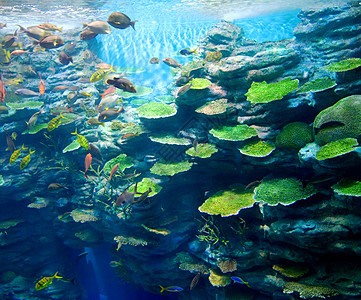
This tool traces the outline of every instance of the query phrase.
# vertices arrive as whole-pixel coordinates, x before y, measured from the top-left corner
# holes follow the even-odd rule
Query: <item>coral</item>
[[[326,286],[317,286],[304,284],[296,282],[286,282],[284,286],[283,292],[287,294],[291,294],[295,292],[299,293],[301,298],[304,299],[318,298],[325,299],[328,297],[334,296],[339,294],[337,290],[331,288]]]
[[[189,76],[189,74],[193,71],[198,70],[203,68],[205,64],[205,61],[201,60],[197,60],[189,62],[182,67],[181,71],[181,75],[184,76]]]
[[[294,91],[298,88],[298,83],[299,83],[298,79],[292,80],[289,78],[284,79],[284,80],[274,83],[267,84],[265,81],[261,82],[253,82],[250,88],[246,94],[247,100],[253,103],[267,103],[273,101],[282,99],[286,95]]]
[[[144,127],[138,124],[130,123],[123,123],[124,128],[120,130],[119,133],[120,134],[126,134],[130,133],[131,134],[138,135],[149,132]]]
[[[332,188],[337,194],[342,195],[358,197],[361,197],[361,183],[360,181],[356,181],[352,179],[342,179],[336,184],[332,186]]]
[[[137,192],[139,193],[143,193],[147,192],[150,187],[152,191],[149,193],[148,197],[151,197],[159,193],[162,189],[162,187],[160,186],[150,178],[143,178],[141,182],[138,182],[137,188]],[[131,186],[128,191],[129,192],[131,193],[134,192],[134,186]]]
[[[169,117],[175,115],[177,111],[174,107],[167,105],[163,103],[153,101],[143,105],[137,108],[137,111],[139,115],[139,117],[143,118],[152,119]]]
[[[233,185],[231,190],[223,190],[219,191],[215,194],[206,200],[198,209],[201,212],[206,213],[210,215],[215,215],[219,214],[223,217],[227,217],[238,214],[240,210],[247,208],[252,207],[255,202],[253,198],[253,192],[251,191],[244,190],[243,186],[237,185]]]
[[[175,99],[172,95],[162,95],[164,96],[159,96],[155,97],[155,99],[161,102],[166,103],[173,103]]]
[[[211,62],[218,61],[222,59],[222,53],[219,51],[211,51],[213,52],[208,52],[205,59],[206,61]]]
[[[140,239],[132,237],[127,237],[119,235],[120,236],[115,236],[114,239],[118,244],[118,248],[117,251],[123,245],[139,246],[144,246],[148,245],[148,242],[142,239]]]
[[[209,274],[209,270],[206,265],[197,263],[186,263],[184,262],[179,265],[179,269],[186,271],[188,271],[192,273],[199,273],[199,272],[203,274]]]
[[[307,124],[303,122],[294,122],[288,124],[284,126],[281,132],[277,135],[275,143],[277,148],[291,150],[295,150],[297,151],[302,148],[307,144],[313,142],[314,138],[312,128]]]
[[[40,109],[44,104],[45,103],[41,101],[37,101],[29,100],[30,101],[18,102],[7,102],[7,105],[12,109],[18,110],[27,109]]]
[[[204,89],[208,87],[213,83],[207,79],[203,78],[193,78],[191,82],[191,89]]]
[[[214,153],[218,152],[218,150],[215,145],[209,144],[207,143],[197,144],[197,151],[193,148],[195,147],[190,148],[186,151],[186,155],[187,154],[194,157],[205,158],[211,157]]]
[[[41,198],[40,197],[36,198],[34,202],[31,203],[26,207],[30,208],[34,208],[39,209],[47,207],[47,206],[49,202],[49,200],[45,198]]]
[[[313,127],[315,134],[315,140],[320,146],[330,142],[349,137],[352,138],[357,138],[361,133],[361,95],[352,95],[339,100],[336,104],[321,111],[315,118]]]
[[[199,113],[207,115],[219,115],[225,113],[228,107],[227,100],[228,99],[217,99],[219,100],[212,101],[207,103],[200,107],[195,110],[198,114]]]
[[[219,287],[224,287],[230,284],[231,284],[231,280],[228,276],[224,276],[216,274],[213,270],[210,270],[210,273],[209,280],[212,285],[212,286]]]
[[[156,162],[152,168],[150,169],[151,173],[162,176],[172,176],[178,173],[189,171],[193,164],[193,163],[186,161],[181,161],[183,162],[173,163],[166,163]]]
[[[219,267],[223,274],[224,273],[229,273],[237,270],[237,261],[234,259],[228,259],[226,260],[220,260],[217,262],[217,266]]]
[[[280,204],[285,205],[289,205],[295,203],[296,201],[306,199],[315,194],[317,191],[313,185],[309,184],[304,189],[302,182],[294,178],[287,178],[285,179],[278,179],[264,180],[259,186],[255,188],[254,199],[258,202],[262,201],[269,205],[274,206]]]
[[[119,169],[118,167],[119,172],[124,172],[125,169],[128,168],[132,167],[133,165],[131,157],[130,157],[125,154],[121,154],[116,157],[110,160],[105,164],[103,168],[103,172],[107,175],[109,175],[113,167],[118,163],[119,163]]]
[[[0,223],[0,229],[5,230],[9,229],[10,228],[14,227],[21,223],[25,222],[25,220],[21,219],[10,219],[12,220],[8,220],[1,222]]]
[[[83,223],[88,222],[93,222],[98,220],[98,219],[94,214],[94,210],[86,209],[82,209],[76,208],[78,209],[73,210],[70,215],[73,219],[75,222],[79,222]]]
[[[327,71],[339,72],[343,72],[351,70],[357,68],[361,66],[361,59],[359,58],[349,58],[351,59],[346,59],[338,62],[332,63],[326,66],[325,69],[329,70]]]
[[[110,126],[111,130],[119,130],[123,128],[124,128],[124,126],[122,122],[115,120],[113,121],[112,121]]]
[[[238,125],[234,126],[223,126],[219,128],[214,128],[210,130],[210,134],[221,140],[234,141],[242,141],[248,139],[252,137],[257,136],[257,132],[255,128],[250,127],[247,125]]]
[[[358,145],[358,141],[356,139],[352,138],[347,138],[339,140],[332,142],[331,142],[323,146],[317,151],[316,155],[316,159],[320,161],[323,160],[332,158],[340,156],[351,152],[355,150]]]
[[[71,113],[64,113],[61,115],[65,118],[61,118],[60,121],[60,125],[65,125],[69,124],[73,122],[77,119],[78,119],[79,116],[77,114]]]
[[[62,153],[70,152],[78,149],[81,147],[78,141],[77,140],[76,138],[74,141],[73,141],[67,146],[62,150]]]
[[[335,80],[332,79],[327,77],[323,77],[325,78],[319,78],[315,80],[307,82],[302,86],[299,88],[297,92],[300,94],[302,93],[313,92],[320,92],[334,87],[337,85]]]
[[[259,140],[255,140],[255,141],[246,142],[244,146],[242,146],[239,150],[243,155],[255,157],[265,157],[271,154],[276,148],[274,144],[266,141]]]
[[[191,144],[190,140],[189,140],[185,138],[178,138],[172,135],[163,133],[158,133],[158,134],[150,136],[149,138],[154,142],[161,143],[161,144],[178,145],[182,145],[186,146]]]
[[[310,268],[304,265],[296,264],[288,264],[286,265],[273,265],[273,269],[281,274],[286,277],[291,278],[299,278],[303,276],[309,272],[310,270]]]
[[[96,231],[88,229],[89,230],[79,231],[81,232],[76,232],[74,235],[81,240],[87,242],[94,243],[99,241],[100,240],[100,236],[99,235]]]
[[[47,123],[44,123],[40,124],[36,124],[29,129],[28,129],[21,133],[23,134],[35,134],[42,130],[42,129],[47,128]]]
[[[136,85],[135,87],[137,91],[136,93],[129,92],[121,90],[118,89],[117,92],[118,95],[125,99],[133,97],[141,97],[152,93],[153,91],[153,89],[148,87],[142,86],[138,86]]]

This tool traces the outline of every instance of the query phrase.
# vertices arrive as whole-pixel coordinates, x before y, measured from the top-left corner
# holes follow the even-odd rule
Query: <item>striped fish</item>
[[[53,276],[49,277],[44,277],[37,282],[35,286],[36,291],[41,290],[47,287],[52,283],[54,278],[60,279],[63,277],[57,276],[58,272],[56,272]]]

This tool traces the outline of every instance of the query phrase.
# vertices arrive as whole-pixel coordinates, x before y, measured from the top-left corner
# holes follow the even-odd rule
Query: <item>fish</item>
[[[35,286],[35,289],[38,291],[43,289],[47,287],[51,284],[52,284],[54,278],[59,279],[63,278],[59,276],[57,271],[53,276],[49,277],[44,277],[37,282]]]
[[[98,111],[101,111],[106,109],[107,108],[112,108],[116,106],[116,104],[121,103],[123,102],[122,98],[120,98],[117,94],[113,93],[114,94],[109,94],[101,99],[101,100],[97,108]]]
[[[102,155],[100,150],[97,146],[92,143],[89,143],[89,151],[95,159],[96,158],[97,158],[102,161]]]
[[[18,135],[16,132],[12,132],[11,137],[13,140],[17,140],[16,139]]]
[[[104,126],[102,127],[106,126],[103,124],[105,123],[99,122],[97,118],[91,118],[87,120],[86,124],[92,126],[90,127],[97,126]]]
[[[192,81],[191,83],[183,86],[179,88],[176,94],[176,98],[181,96],[188,92],[190,89],[192,85]]]
[[[114,268],[118,267],[123,266],[123,263],[116,261],[111,261],[109,264],[110,267]]]
[[[111,171],[110,175],[108,179],[109,183],[111,180],[113,175],[118,171],[119,167],[119,163],[118,163],[114,165]]]
[[[250,287],[248,283],[249,282],[246,282],[242,279],[240,277],[232,276],[231,279],[235,282],[246,285],[248,287]]]
[[[96,33],[89,29],[87,29],[83,30],[80,34],[80,40],[84,40],[82,41],[89,40],[94,38],[99,34],[97,33]]]
[[[54,87],[52,91],[62,91],[68,89],[68,86],[63,85],[59,85],[55,87]]]
[[[11,85],[16,85],[20,83],[23,83],[24,82],[22,76],[20,75],[15,78],[10,79],[5,82],[5,84],[10,86]]]
[[[101,112],[98,116],[98,121],[101,122],[105,122],[110,121],[116,119],[119,115],[124,109],[122,106],[120,109],[107,109]]]
[[[0,73],[0,98],[1,102],[4,102],[6,94],[6,90],[2,80],[2,76]]]
[[[8,148],[7,147],[6,151],[14,152],[15,150],[15,146],[13,141],[11,137],[4,128],[4,131],[6,135],[7,144]]]
[[[245,190],[247,190],[251,188],[251,187],[255,188],[254,187],[262,183],[262,180],[256,180],[254,181],[253,181],[248,184],[247,185],[245,188]]]
[[[134,199],[133,204],[139,203],[145,200],[146,198],[147,200],[147,198],[152,191],[152,190],[150,187],[146,192],[142,193],[140,197],[138,197],[135,201]]]
[[[0,29],[1,29],[7,26],[7,23],[0,23]]]
[[[24,145],[22,145],[22,147],[19,149],[13,152],[10,158],[10,162],[9,160],[10,165],[11,165],[17,160],[20,155],[22,150],[25,150],[29,148],[24,147]]]
[[[58,59],[59,57],[59,62],[64,65],[68,65],[70,62],[73,63],[73,59],[71,55],[70,57],[65,51],[60,51],[59,54]]]
[[[181,64],[180,64],[175,60],[172,58],[168,58],[170,57],[163,59],[163,62],[169,66],[174,67],[180,68],[183,65]]]
[[[191,290],[198,284],[201,274],[201,272],[198,272],[194,277],[191,282],[190,286],[190,290]]]
[[[118,207],[122,207],[130,205],[133,203],[135,194],[137,194],[137,184],[139,183],[136,183],[135,187],[134,192],[127,192],[127,191],[131,185],[128,186],[119,196],[116,201],[115,206]]]
[[[60,115],[62,113],[66,113],[73,112],[73,108],[71,106],[70,108],[61,106],[57,106],[53,108],[49,111],[51,111],[51,115]]]
[[[112,66],[110,64],[104,63],[100,63],[96,65],[95,68],[99,69],[103,69],[107,70],[111,68]]]
[[[55,191],[61,189],[69,190],[70,189],[66,187],[59,183],[50,183],[47,188],[48,188],[49,191]]]
[[[160,285],[159,285],[161,289],[160,292],[161,293],[165,292],[163,291],[174,292],[182,292],[183,290],[183,288],[182,287],[174,286],[164,287]]]
[[[37,27],[45,30],[56,31],[56,30],[60,32],[62,32],[62,27],[57,27],[56,25],[49,23],[43,23],[37,26]]]
[[[84,176],[87,180],[88,178],[86,174],[88,170],[91,165],[92,159],[92,155],[89,153],[88,153],[85,158],[85,169]]]
[[[98,94],[102,96],[102,98],[109,94],[111,94],[115,92],[116,91],[116,87],[115,86],[111,86],[109,87],[105,90],[104,91],[104,92],[100,94]]]
[[[17,28],[14,33],[15,34],[8,34],[4,36],[1,42],[1,44],[2,48],[7,48],[11,47],[17,38]]]
[[[9,108],[5,106],[0,106],[0,113],[8,113]]]
[[[20,170],[24,169],[29,163],[31,160],[31,154],[35,152],[35,150],[33,151],[32,152],[30,148],[29,150],[29,154],[23,158],[20,164]]]
[[[188,48],[180,50],[180,54],[183,55],[187,56],[188,55],[192,54],[193,53],[197,55],[198,55],[196,51],[197,49],[196,47],[194,50],[186,49]]]
[[[26,50],[22,50],[18,49],[19,50],[13,50],[10,54],[10,56],[16,56],[14,57],[20,56],[27,53],[31,53],[30,52],[29,50],[24,51]]]
[[[77,133],[77,128],[76,128],[75,132],[70,134],[75,135],[77,136],[77,140],[80,145],[86,150],[90,149],[89,148],[89,143],[88,141],[84,136]]]
[[[38,86],[40,95],[43,95],[45,92],[45,87],[46,89],[44,82],[41,77],[41,76],[40,72],[39,75],[40,81]]]
[[[193,77],[193,76],[190,77],[186,75],[185,76],[181,76],[176,80],[175,85],[179,87],[182,86],[186,85]]]
[[[114,12],[108,17],[107,22],[112,26],[115,28],[120,29],[125,29],[129,27],[130,25],[135,31],[135,27],[134,26],[136,21],[138,20],[132,21],[131,21],[129,17],[123,13],[119,12]]]
[[[150,228],[143,224],[140,225],[149,232],[150,232],[161,235],[165,236],[170,234],[171,233],[170,230],[162,228],[156,229]]]
[[[155,57],[154,57],[150,59],[149,63],[152,64],[158,64],[159,62],[159,58]]]
[[[5,63],[5,65],[10,63],[10,51],[5,49],[0,49],[0,63],[4,65]]]
[[[65,44],[64,42],[59,36],[55,35],[49,35],[38,41],[38,42],[40,46],[46,49],[53,49],[58,48],[64,45]]]
[[[35,126],[38,119],[39,114],[45,112],[42,110],[39,111],[33,114],[30,118],[26,123],[27,124],[27,128],[28,130],[32,128],[34,126]]]
[[[106,82],[108,84],[115,86],[115,87],[131,93],[136,93],[137,91],[133,83],[129,80],[125,78],[114,77],[113,79],[107,79]]]
[[[32,97],[39,96],[39,93],[36,92],[26,88],[21,88],[23,89],[17,89],[15,92],[16,95],[21,96],[25,96]]]
[[[26,28],[26,29],[20,25],[15,25],[20,27],[20,29],[19,33],[24,33],[29,37],[33,39],[38,42],[40,40],[49,35],[52,35],[49,32],[42,29],[37,26],[31,26]]]
[[[137,171],[133,171],[135,172],[133,173],[125,174],[120,177],[121,180],[128,180],[139,176],[140,175],[142,174],[140,173],[135,173]]]
[[[137,136],[139,136],[139,134],[137,133],[127,133],[121,136],[122,141],[123,140],[127,139],[126,140],[133,138]]]
[[[193,141],[193,143],[192,144],[194,149],[197,154],[198,154],[197,150],[198,142],[198,138],[196,137]]]
[[[65,118],[61,113],[60,116],[54,118],[50,121],[49,122],[47,126],[47,129],[49,132],[55,129],[60,125],[61,121],[62,118],[66,119]]]
[[[86,251],[85,251],[81,253],[77,256],[75,264],[77,265],[82,257],[84,257],[90,253]]]
[[[97,20],[89,23],[82,22],[85,29],[89,29],[93,32],[99,34],[107,34],[111,33],[111,29],[107,22],[101,20]]]
[[[111,65],[109,69],[100,69],[95,72],[95,74],[94,72],[90,78],[90,82],[94,83],[95,82],[99,81],[103,79],[107,76],[109,72],[117,72],[113,69],[113,65]]]

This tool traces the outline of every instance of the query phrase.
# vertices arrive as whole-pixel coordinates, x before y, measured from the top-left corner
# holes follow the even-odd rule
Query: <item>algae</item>
[[[234,141],[242,141],[248,139],[252,137],[257,136],[257,132],[255,128],[250,127],[247,125],[238,125],[234,126],[223,126],[219,128],[214,128],[210,130],[210,134],[211,134],[215,137],[221,140]]]
[[[316,155],[316,159],[320,161],[344,155],[345,154],[349,153],[355,150],[358,145],[358,143],[357,139],[351,138],[346,138],[344,139],[339,140],[332,142],[331,142],[323,146],[317,151]]]
[[[182,145],[186,146],[191,144],[190,140],[189,140],[185,138],[179,138],[169,134],[162,133],[148,137],[154,142],[161,143],[161,144],[178,145]]]
[[[191,89],[204,89],[210,86],[213,83],[209,80],[204,78],[193,78],[191,81]]]

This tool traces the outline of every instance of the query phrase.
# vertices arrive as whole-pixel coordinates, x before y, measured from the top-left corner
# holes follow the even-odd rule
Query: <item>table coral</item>
[[[162,176],[172,176],[178,173],[187,171],[192,167],[193,163],[186,161],[182,161],[184,162],[172,163],[166,163],[156,162],[152,168],[150,169],[151,173]]]
[[[332,142],[331,142],[323,146],[317,151],[316,155],[316,159],[320,161],[323,160],[329,159],[347,154],[355,150],[358,145],[358,143],[356,139],[352,138],[346,138],[344,139],[339,140]]]
[[[153,119],[169,117],[175,115],[177,111],[174,107],[168,105],[163,103],[153,101],[143,105],[137,108],[137,111],[139,115],[139,117],[149,119]]]
[[[358,197],[361,197],[361,182],[351,179],[342,179],[336,184],[332,186],[332,188],[337,194],[342,195]]]
[[[247,125],[237,125],[235,126],[223,126],[219,128],[214,128],[210,130],[210,134],[211,134],[215,137],[221,140],[234,141],[242,141],[248,139],[252,137],[257,136],[257,130]]]
[[[307,144],[313,142],[314,138],[313,135],[313,131],[311,127],[307,123],[301,122],[293,122],[284,126],[281,132],[277,135],[275,143],[277,148],[291,150],[295,150],[297,151],[304,147]]]
[[[256,140],[254,141],[246,142],[246,144],[242,146],[239,150],[243,155],[254,157],[258,157],[263,158],[261,157],[266,157],[272,153],[276,148],[276,146],[272,143],[265,141],[260,140]]]

